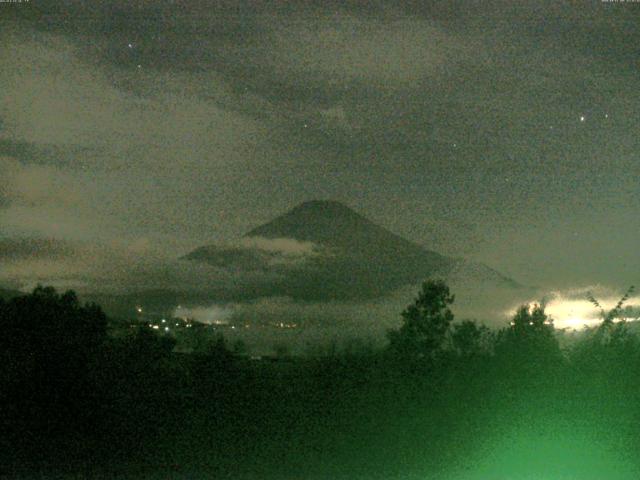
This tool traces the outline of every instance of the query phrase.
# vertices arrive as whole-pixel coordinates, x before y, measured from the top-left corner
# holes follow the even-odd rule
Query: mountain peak
[[[256,228],[247,233],[247,237],[284,238],[291,238],[301,241],[308,241],[326,245],[351,244],[354,236],[376,237],[384,230],[342,203],[332,200],[311,200],[299,204],[271,221]],[[384,233],[390,235],[389,231]]]
[[[316,199],[303,202],[291,209],[290,213],[311,212],[318,214],[334,214],[342,215],[346,214],[351,215],[358,215],[352,209],[337,201],[333,200],[314,200]]]

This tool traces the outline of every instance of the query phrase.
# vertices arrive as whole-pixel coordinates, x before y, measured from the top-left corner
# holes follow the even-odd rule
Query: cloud
[[[91,196],[87,186],[75,172],[66,171],[53,165],[28,164],[9,157],[0,157],[0,222],[3,234],[14,237],[19,237],[70,240],[85,239],[98,236],[101,229],[100,219],[86,203]]]
[[[214,103],[194,99],[179,79],[157,72],[152,74],[140,73],[134,80],[140,86],[144,86],[144,96],[133,94],[109,81],[109,72],[83,61],[79,48],[62,36],[42,33],[35,37],[29,36],[20,31],[9,30],[2,38],[3,42],[15,44],[17,51],[0,54],[0,61],[7,64],[19,62],[16,68],[3,70],[0,77],[6,91],[0,104],[4,135],[39,145],[79,145],[95,149],[99,159],[109,156],[109,164],[101,167],[109,169],[128,166],[149,167],[148,161],[156,166],[162,156],[155,158],[169,147],[173,161],[180,160],[181,164],[194,162],[189,156],[180,156],[181,152],[209,151],[218,155],[208,155],[208,159],[223,162],[235,157],[232,153],[240,138],[243,143],[257,134],[257,127],[248,119],[219,107]],[[216,91],[223,91],[225,87],[221,80],[211,76],[207,81],[209,95],[215,96]],[[130,165],[130,154],[135,154],[136,162]],[[113,73],[120,76],[129,74],[119,71]],[[165,88],[157,89],[158,82]],[[172,166],[168,161],[166,167]]]
[[[173,311],[173,316],[177,318],[193,319],[199,322],[211,325],[223,325],[228,324],[233,312],[230,308],[216,305],[209,305],[211,306],[195,307],[192,308],[179,306]]]
[[[400,84],[414,83],[455,68],[457,63],[478,58],[462,38],[432,22],[408,17],[384,20],[347,15],[316,16],[310,21],[303,17],[278,25],[274,37],[274,46],[264,58],[265,63],[282,74],[315,83],[319,80],[337,83],[359,81],[371,82],[381,88],[396,88]]]
[[[253,354],[272,354],[274,346],[284,344],[295,353],[312,353],[323,349],[344,348],[355,338],[366,344],[381,347],[386,344],[386,332],[391,328],[397,328],[401,323],[401,312],[415,300],[420,285],[407,285],[380,298],[365,300],[339,300],[305,301],[285,296],[272,296],[217,303],[202,303],[200,307],[189,307],[189,312],[197,313],[203,321],[237,326],[224,330],[225,337],[232,342],[237,339],[243,339]],[[527,298],[530,292],[516,292],[512,290],[486,289],[466,290],[453,288],[456,298],[453,309],[457,321],[471,317],[494,328],[506,327],[511,314],[507,307]]]
[[[116,238],[144,235],[198,236],[211,231],[211,225],[224,217],[224,208],[237,207],[236,190],[251,181],[246,175],[247,168],[253,171],[257,156],[268,155],[271,147],[264,145],[266,129],[250,116],[240,112],[235,97],[216,73],[195,78],[159,72],[135,72],[138,91],[132,92],[117,82],[133,74],[109,65],[97,66],[84,56],[81,47],[63,35],[31,31],[13,26],[0,33],[1,43],[15,45],[15,50],[0,50],[0,63],[15,66],[0,71],[4,94],[0,99],[0,140],[5,149],[20,155],[21,165],[2,159],[3,180],[9,177],[0,187],[0,204],[6,206],[11,197],[14,209],[3,213],[1,221],[7,228],[24,233],[52,232],[60,236],[94,236]],[[234,215],[224,228],[233,228],[234,219],[245,219]],[[24,210],[36,202],[38,210]],[[209,98],[201,96],[203,83]],[[192,92],[188,85],[199,86]]]
[[[590,302],[589,296],[593,295],[606,313],[613,309],[621,299],[625,292],[617,292],[612,288],[601,285],[593,285],[581,287],[550,291],[528,299],[510,307],[507,311],[508,315],[513,315],[518,305],[539,303],[545,306],[545,311],[553,320],[556,328],[580,329],[586,326],[594,326],[602,322],[602,314],[600,309]],[[621,315],[627,320],[635,320],[640,318],[640,298],[637,294],[631,296],[625,303]]]
[[[454,256],[469,253],[524,282],[575,284],[577,280],[623,282],[637,280],[635,175],[638,149],[634,46],[639,38],[626,6],[613,9],[597,3],[579,9],[565,1],[477,3],[331,4],[331,10],[306,3],[278,6],[231,2],[177,4],[155,1],[86,6],[82,1],[54,2],[43,0],[23,20],[3,22],[1,33],[0,69],[0,147],[22,162],[14,184],[0,185],[0,226],[6,234],[96,241],[102,245],[116,239],[132,243],[144,238],[170,258],[205,243],[225,243],[279,212],[313,196],[344,200],[400,234]],[[581,215],[592,223],[577,224],[572,220]],[[152,281],[163,283],[158,267]],[[281,253],[271,259],[294,259]],[[576,120],[586,111],[588,122]]]
[[[51,239],[25,238],[16,239],[4,238],[0,237],[0,260],[5,261],[32,259],[40,259],[59,260],[71,257],[74,252],[73,246],[70,242]]]
[[[276,238],[272,239],[256,236],[243,237],[237,241],[210,245],[198,248],[185,257],[186,260],[204,262],[210,265],[238,272],[266,271],[271,270],[275,273],[284,273],[288,269],[303,267],[307,261],[320,255],[324,250],[311,242],[305,242],[290,238]]]
[[[301,241],[291,238],[267,238],[256,236],[248,236],[239,240],[239,245],[244,248],[262,250],[268,252],[285,256],[298,257],[318,254],[319,247],[312,242],[305,241]]]
[[[31,207],[36,207],[51,204],[59,205],[64,208],[78,204],[82,197],[79,191],[75,188],[70,177],[57,168],[50,166],[24,164],[11,157],[0,156],[0,177],[2,181],[0,185],[0,198],[3,203]]]

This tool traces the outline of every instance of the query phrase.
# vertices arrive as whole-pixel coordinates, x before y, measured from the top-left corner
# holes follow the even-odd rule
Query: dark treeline
[[[445,283],[429,280],[402,314],[402,326],[388,333],[388,347],[378,350],[356,343],[327,355],[256,361],[233,353],[220,336],[201,354],[174,353],[175,341],[134,323],[126,335],[110,335],[110,322],[97,305],[82,305],[72,291],[60,295],[52,288],[37,287],[32,294],[0,301],[0,473],[12,478],[69,474],[86,478],[119,475],[125,478],[479,478],[639,478],[637,453],[640,447],[640,342],[623,321],[615,322],[622,305],[603,313],[602,323],[562,348],[551,320],[540,306],[523,306],[503,329],[495,331],[471,321],[455,322],[450,307],[454,299]]]

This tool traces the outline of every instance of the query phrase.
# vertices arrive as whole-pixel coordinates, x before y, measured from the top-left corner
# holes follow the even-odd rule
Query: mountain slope
[[[220,268],[260,270],[273,274],[263,289],[266,295],[275,293],[303,299],[352,298],[377,297],[404,285],[418,283],[429,277],[459,278],[510,286],[517,286],[515,282],[484,265],[447,257],[411,242],[379,226],[338,202],[316,200],[303,203],[277,218],[250,231],[245,235],[245,239],[267,239],[274,242],[285,239],[314,244],[314,254],[306,256],[303,262],[270,262],[263,251],[258,250],[211,246],[201,247],[188,254],[184,259],[208,263]]]
[[[393,270],[398,270],[394,265],[399,262],[404,268],[413,268],[406,263],[417,263],[422,268],[440,270],[446,267],[447,259],[441,255],[423,248],[379,226],[345,206],[335,201],[310,201],[301,204],[270,222],[247,232],[246,237],[281,238],[291,238],[301,241],[311,242],[352,257],[384,266]]]
[[[247,233],[247,237],[282,238],[286,237],[336,247],[351,248],[355,245],[363,245],[370,244],[400,251],[426,251],[420,247],[374,223],[340,203],[335,201],[321,201],[315,200],[302,203],[286,213],[265,224],[254,229]]]

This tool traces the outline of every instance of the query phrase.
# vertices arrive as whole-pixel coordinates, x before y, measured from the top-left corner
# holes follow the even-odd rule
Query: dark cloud
[[[130,278],[140,279],[158,259],[173,260],[202,244],[234,242],[241,234],[308,198],[336,198],[399,234],[443,254],[470,256],[528,284],[562,286],[593,283],[635,283],[640,265],[635,251],[638,165],[637,121],[640,104],[635,46],[640,39],[639,9],[631,3],[532,1],[489,2],[446,1],[420,2],[153,2],[97,3],[44,1],[2,5],[0,64],[10,66],[0,72],[0,151],[3,183],[0,187],[0,230],[14,242],[27,237],[79,242],[99,259],[101,249],[125,251],[143,244],[153,259]],[[67,265],[65,278],[87,266]],[[161,266],[151,277],[161,285]],[[29,273],[25,262],[13,275]]]
[[[49,239],[32,238],[22,239],[6,239],[0,238],[0,260],[4,262],[11,261],[29,259],[40,259],[44,258],[48,259],[57,260],[69,258],[73,255],[73,247],[68,242]]]

